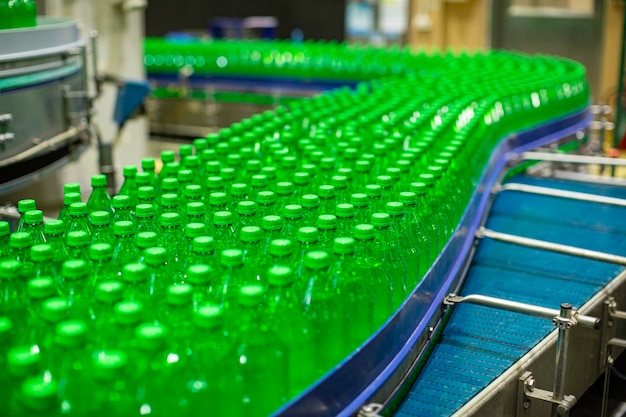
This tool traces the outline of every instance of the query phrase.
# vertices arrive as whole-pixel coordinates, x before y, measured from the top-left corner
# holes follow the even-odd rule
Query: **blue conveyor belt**
[[[469,304],[460,304],[455,307],[438,343],[397,411],[395,416],[449,416],[495,379],[552,331],[553,324],[546,320]],[[553,308],[557,308],[564,301],[579,307],[622,271],[623,267],[611,264],[484,239],[479,243],[463,287],[462,294],[480,294]],[[591,203],[511,191],[505,191],[496,197],[486,225],[490,230],[617,254],[626,255],[626,208]],[[587,184],[558,180],[517,176],[509,180],[514,182],[622,198],[626,198],[626,189],[611,186]]]

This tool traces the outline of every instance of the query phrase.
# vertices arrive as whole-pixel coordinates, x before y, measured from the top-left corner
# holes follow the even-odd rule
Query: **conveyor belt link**
[[[439,342],[401,405],[396,412],[396,416],[448,416],[452,414],[520,358],[553,330],[553,324],[546,320],[474,305],[456,305]],[[569,302],[578,308],[622,271],[623,267],[616,264],[484,238],[479,244],[461,294],[479,294],[557,309],[562,302]],[[508,191],[497,196],[485,227],[494,231],[617,255],[626,255],[626,223],[620,221],[626,214],[626,208],[617,206],[515,191]],[[615,198],[626,198],[626,190],[618,187],[577,183],[568,181],[517,176],[511,182],[605,196]]]

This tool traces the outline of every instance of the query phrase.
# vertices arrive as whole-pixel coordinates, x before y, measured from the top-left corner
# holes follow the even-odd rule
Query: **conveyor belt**
[[[449,416],[490,383],[553,330],[552,323],[541,319],[479,306],[462,304],[455,307],[438,343],[397,411],[395,416]],[[520,246],[484,238],[479,244],[464,284],[462,294],[481,294],[554,308],[564,301],[579,307],[622,271],[623,267],[607,263]],[[499,193],[495,200],[485,227],[498,232],[507,233],[620,255],[626,254],[626,226],[622,220],[626,214],[626,208],[511,191]],[[621,198],[626,197],[626,189],[610,186],[578,183],[560,180],[516,176],[509,181]]]

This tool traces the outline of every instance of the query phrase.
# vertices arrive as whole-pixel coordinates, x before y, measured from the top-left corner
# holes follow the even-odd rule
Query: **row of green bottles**
[[[36,26],[37,10],[37,6],[35,0],[0,0],[0,29],[10,29]]]

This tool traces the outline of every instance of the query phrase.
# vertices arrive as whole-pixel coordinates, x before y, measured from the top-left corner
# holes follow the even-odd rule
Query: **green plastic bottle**
[[[123,167],[123,173],[124,181],[117,195],[127,195],[130,199],[130,203],[131,207],[135,207],[137,203],[137,191],[138,187],[135,179],[138,171],[137,165],[128,165]]]
[[[31,199],[24,199],[19,201],[18,200],[18,205],[17,209],[20,216],[14,232],[20,232],[24,230],[25,224],[25,214],[32,210],[36,210],[36,204],[35,200]]]
[[[43,211],[39,210],[30,210],[24,214],[24,225],[22,231],[29,233],[33,242],[33,244],[44,243],[46,242],[46,238],[44,232],[44,220]]]
[[[269,415],[288,399],[288,365],[287,352],[277,335],[268,327],[268,317],[263,308],[264,290],[260,284],[251,284],[241,287],[238,293],[239,315],[238,325],[235,332],[236,338],[236,359],[237,367],[236,371],[237,379],[241,381],[243,398],[241,398],[243,415]]]
[[[334,239],[338,236],[337,231],[338,222],[336,216],[332,214],[323,214],[319,216],[318,215],[317,226],[319,233],[319,239],[318,241],[319,249],[323,250],[327,252],[332,253]]]
[[[139,254],[134,242],[135,236],[135,223],[128,221],[122,221],[114,223],[114,233],[116,241],[114,248],[113,257],[112,261],[119,277],[121,276],[123,267],[127,264],[134,261],[138,258]]]
[[[204,202],[200,201],[193,201],[186,204],[185,213],[185,223],[201,223],[206,225],[210,230],[210,224],[207,219],[206,210],[206,206]]]
[[[281,216],[271,215],[263,217],[261,225],[265,235],[265,242],[263,252],[264,256],[268,254],[271,241],[280,237],[281,237],[284,226],[284,220]]]
[[[289,265],[274,265],[267,270],[267,280],[269,284],[266,296],[266,308],[270,329],[273,330],[287,350],[289,383],[289,397],[292,398],[307,388],[314,379],[316,374],[314,365],[316,353],[314,349],[313,334],[309,324],[302,314],[301,305],[302,300],[301,287],[294,270]]]
[[[5,388],[0,394],[0,414],[8,416],[21,415],[17,413],[20,406],[20,391],[22,383],[28,378],[36,376],[40,372],[41,362],[41,355],[37,352],[32,352],[30,346],[15,346],[2,353],[6,355],[6,365],[2,360],[0,363],[3,367],[4,378],[0,377]],[[5,318],[0,318],[0,339],[3,338],[8,320]]]
[[[230,187],[229,193],[230,197],[230,206],[229,211],[236,211],[239,203],[243,201],[248,201],[249,197],[248,195],[249,191],[248,184],[244,183],[233,183]]]
[[[220,254],[220,268],[218,272],[220,281],[216,283],[215,290],[215,302],[223,309],[227,322],[233,314],[235,314],[237,296],[239,289],[244,281],[243,271],[244,263],[242,249],[225,249]]]
[[[237,219],[235,226],[235,232],[237,236],[243,227],[250,226],[260,226],[260,220],[262,217],[258,215],[257,207],[257,203],[253,201],[244,200],[239,202],[236,207]]]
[[[112,222],[113,224],[120,221],[135,221],[135,217],[132,212],[132,200],[130,196],[124,195],[118,195],[113,197],[112,202],[112,206],[115,211],[115,213],[112,218]]]
[[[107,179],[105,175],[101,174],[92,176],[91,179],[92,192],[88,200],[87,204],[89,212],[98,211],[107,211],[113,216],[114,212],[110,196],[106,188],[107,186]]]
[[[258,192],[256,196],[257,207],[258,214],[261,218],[270,215],[277,215],[278,213],[276,202],[276,194],[272,191],[268,190],[264,190]]]
[[[103,348],[105,344],[102,338],[115,320],[115,305],[123,299],[125,288],[123,282],[116,280],[103,280],[96,283],[95,287],[93,300],[90,304],[89,311],[90,327],[92,331],[91,336],[94,345],[98,348]]]
[[[145,158],[141,160],[141,165],[143,173],[148,173],[151,178],[151,186],[156,186],[156,173],[155,175],[156,162],[154,158]]]
[[[91,213],[90,220],[93,232],[91,239],[91,244],[103,243],[114,244],[115,238],[112,231],[111,224],[111,216],[108,212],[104,211],[96,211]]]
[[[53,254],[53,261],[59,271],[63,262],[69,258],[69,252],[65,244],[65,226],[62,220],[50,220],[44,224],[44,231],[47,243],[52,246]]]
[[[217,276],[214,270],[209,265],[203,264],[194,264],[187,267],[185,282],[192,286],[191,287],[193,292],[193,309],[196,310],[201,305],[215,299],[216,283]]]
[[[228,195],[223,192],[212,192],[209,196],[208,211],[207,218],[210,225],[213,221],[215,213],[222,211],[230,211],[229,206]]]
[[[177,194],[181,189],[180,183],[177,178],[165,178],[161,184],[160,194]]]
[[[410,232],[409,227],[405,213],[405,206],[400,202],[392,202],[386,203],[385,208],[386,213],[390,215],[391,224],[390,229],[390,236],[395,236],[394,239],[397,243],[401,255],[407,266],[407,273],[405,279],[405,284],[409,293],[414,287],[407,284],[419,281],[418,273],[421,269],[420,262],[420,255],[418,243],[413,240],[413,236]]]
[[[66,298],[58,297],[52,297],[43,301],[41,308],[41,320],[37,321],[36,325],[30,333],[26,345],[33,347],[33,351],[44,352],[49,352],[53,349],[53,345],[55,336],[55,328],[57,324],[69,318],[69,304]]]
[[[28,335],[36,328],[36,324],[42,319],[43,303],[50,298],[59,296],[56,280],[49,276],[41,276],[43,277],[32,278],[27,281],[27,295],[28,297],[27,306],[29,314],[28,326],[24,329],[24,333]],[[25,336],[24,340],[30,340],[29,336]]]
[[[444,244],[443,238],[440,227],[429,206],[427,199],[428,186],[422,182],[412,182],[409,189],[417,195],[417,206],[416,211],[431,241],[431,248],[435,248],[430,253],[430,264],[434,263],[434,259],[439,253]]]
[[[154,318],[156,315],[156,309],[152,294],[154,294],[154,288],[152,285],[151,276],[149,268],[146,264],[136,263],[129,263],[123,266],[121,277],[126,286],[125,288],[124,299],[142,304],[144,308],[144,318]]]
[[[88,207],[86,203],[81,202],[77,202],[70,205],[70,210],[69,223],[67,229],[67,233],[74,232],[84,232],[88,234],[90,240],[93,232],[88,217]]]
[[[163,416],[186,415],[185,386],[180,365],[169,352],[167,341],[168,331],[164,325],[149,323],[145,323],[138,326],[135,331],[135,340],[139,355],[136,356],[134,379],[137,385],[136,408],[132,413],[142,415],[148,410],[154,415]]]
[[[264,264],[264,260],[262,256],[265,243],[262,229],[257,226],[246,226],[240,230],[240,241],[239,248],[244,252],[244,263],[243,280],[242,284],[258,283],[264,278],[262,275],[262,269]]]
[[[407,293],[406,281],[407,269],[407,265],[402,256],[399,245],[399,241],[400,237],[395,235],[394,231],[391,227],[392,221],[388,213],[373,213],[371,220],[376,232],[376,238],[374,244],[374,248],[375,256],[379,257],[391,285],[392,305],[394,310],[405,300]]]
[[[380,255],[375,249],[375,231],[374,226],[367,224],[358,224],[354,230],[354,238],[356,242],[355,255],[355,259],[357,275],[361,277],[366,284],[374,301],[373,308],[373,331],[379,328],[390,316],[392,311],[391,285],[390,280],[383,267]]]
[[[152,298],[155,305],[158,305],[165,295],[165,289],[175,281],[175,276],[172,274],[170,266],[168,264],[168,253],[166,249],[161,247],[153,247],[145,250],[143,254],[143,262],[148,266],[149,276],[149,285],[152,290]]]
[[[26,290],[22,273],[22,263],[16,260],[11,259],[0,261],[0,292],[2,303],[0,306],[0,316],[8,317],[17,329],[19,324],[23,323],[26,317],[26,299],[25,294]]]
[[[123,416],[128,414],[134,407],[134,394],[130,380],[131,367],[128,360],[128,353],[120,350],[111,350],[100,350],[92,358],[91,368],[93,377],[92,386],[87,386],[91,392],[91,406],[89,415],[108,416]]]
[[[0,259],[8,259],[10,256],[10,252],[9,241],[11,232],[9,223],[5,221],[0,221]]]
[[[89,256],[91,263],[91,273],[89,287],[91,289],[95,288],[100,282],[105,282],[118,279],[118,275],[116,267],[113,261],[114,250],[112,245],[107,243],[100,243],[89,246]]]
[[[169,352],[177,357],[178,363],[183,366],[187,365],[191,349],[192,326],[191,322],[193,309],[193,299],[194,293],[193,288],[190,284],[184,283],[183,284],[171,285],[166,289],[165,303],[163,303],[157,317],[160,322],[166,325],[170,332],[168,339],[168,348]]]
[[[142,263],[144,260],[144,252],[146,249],[158,246],[158,235],[154,232],[142,232],[135,234],[135,245],[139,254],[137,261]]]
[[[57,218],[59,220],[63,221],[67,228],[71,224],[70,208],[73,203],[78,203],[82,202],[80,193],[72,192],[65,192],[63,199],[64,203],[62,208]]]
[[[136,233],[149,232],[153,232],[159,234],[160,230],[157,225],[156,220],[156,210],[154,205],[150,204],[140,204],[135,207],[136,227]]]
[[[343,342],[345,338],[345,329],[343,317],[343,305],[329,271],[332,261],[331,257],[327,252],[315,250],[307,253],[304,259],[304,266],[302,278],[305,284],[305,289],[302,304],[305,319],[310,325],[313,348],[317,355],[313,358],[315,378],[321,376],[334,366],[345,356],[346,350]]]
[[[332,185],[325,184],[327,185],[320,185],[318,188],[318,195],[320,199],[320,206],[318,212],[320,214],[333,214],[337,203],[337,196],[335,187]]]
[[[144,313],[143,305],[137,302],[124,300],[114,305],[114,320],[109,328],[101,331],[102,339],[102,344],[101,348],[106,349],[116,349],[127,352],[131,351],[135,346],[135,340],[134,336],[135,328],[142,322]]]
[[[303,226],[304,211],[301,205],[297,204],[289,204],[284,207],[283,211],[283,215],[285,224],[282,235],[285,238],[295,240],[297,237],[298,230]]]
[[[32,264],[32,272],[31,277],[49,277],[55,280],[55,281],[59,279],[59,271],[54,263],[52,262],[53,258],[53,249],[51,245],[47,244],[38,244],[32,246],[30,249],[30,257]]]
[[[73,231],[67,233],[66,244],[69,254],[68,259],[79,259],[89,261],[89,251],[90,235],[84,231]]]
[[[276,184],[275,190],[277,197],[276,205],[277,213],[283,211],[286,206],[294,201],[295,186],[294,183],[287,181],[281,181]]]
[[[296,253],[295,261],[297,276],[302,276],[304,265],[304,260],[307,253],[311,251],[320,249],[319,234],[318,228],[309,226],[305,226],[298,229],[297,240],[299,247]]]
[[[56,379],[47,378],[43,379],[40,375],[27,378],[21,385],[18,397],[18,401],[13,402],[11,415],[23,417],[54,417],[61,416],[57,394],[59,390],[59,385]]]
[[[138,204],[149,204],[154,206],[156,215],[160,213],[160,207],[156,199],[156,191],[154,187],[148,186],[142,186],[138,188],[138,196],[137,200]]]
[[[181,216],[177,213],[165,213],[160,216],[159,221],[161,229],[160,240],[159,245],[167,249],[169,259],[168,260],[168,264],[170,268],[170,272],[174,274],[179,274],[183,265],[183,258],[185,250],[185,242],[181,226]]]
[[[59,288],[62,295],[67,298],[70,317],[79,320],[87,320],[91,295],[88,290],[90,281],[90,272],[89,265],[85,260],[79,259],[72,259],[65,262],[62,267],[60,277]]]
[[[180,209],[179,205],[180,203],[178,195],[173,193],[168,193],[166,194],[162,194],[160,198],[161,213],[179,213]]]
[[[317,195],[313,194],[306,194],[301,197],[300,204],[303,208],[303,215],[302,224],[308,226],[314,226],[316,225],[318,214],[319,216],[320,199]]]
[[[238,244],[235,233],[234,224],[235,219],[233,213],[228,211],[217,211],[213,217],[213,235],[217,251],[219,252],[222,250],[232,248],[236,248]]]
[[[210,236],[202,236],[200,237],[194,238],[192,245],[191,264],[205,264],[210,266],[215,269],[216,266],[219,262],[218,255],[215,250],[214,238]]]

